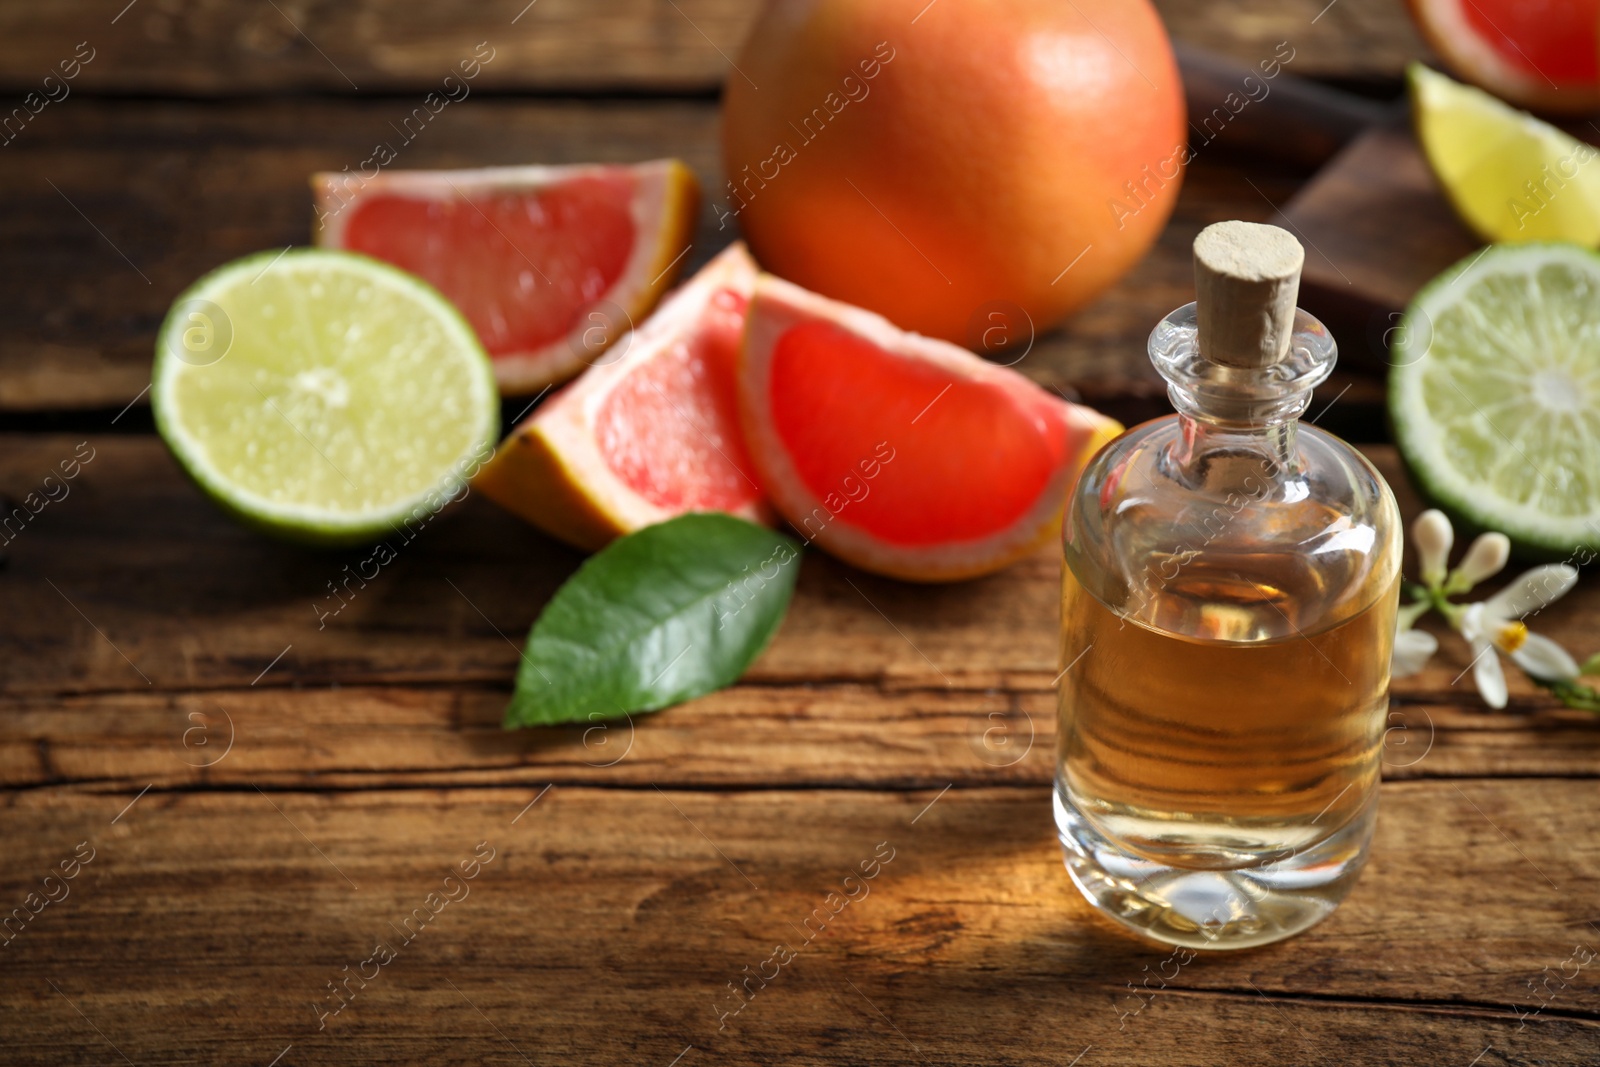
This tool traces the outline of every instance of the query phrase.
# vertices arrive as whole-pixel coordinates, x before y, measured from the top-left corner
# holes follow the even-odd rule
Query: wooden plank
[[[1051,774],[1058,562],[1050,550],[987,580],[943,587],[912,586],[865,576],[816,553],[806,561],[790,618],[743,686],[632,724],[505,733],[498,726],[524,634],[544,601],[580,557],[474,498],[422,534],[367,586],[343,586],[347,607],[326,591],[364,557],[285,548],[234,526],[183,480],[155,439],[100,437],[83,452],[71,438],[15,437],[0,452],[0,489],[20,501],[65,457],[89,456],[62,496],[14,534],[0,595],[0,633],[13,651],[0,668],[0,786],[85,781],[115,786],[257,783],[293,787],[664,780],[727,787],[768,783],[918,786],[1046,782]],[[1511,711],[1490,714],[1471,689],[1466,645],[1447,635],[1439,658],[1422,674],[1398,681],[1385,767],[1389,776],[1593,775],[1600,771],[1600,738],[1590,715],[1561,709],[1513,670]],[[1583,654],[1593,646],[1600,596],[1587,585],[1541,614],[1538,627]],[[1413,514],[1417,507],[1389,448],[1371,450]]]
[[[1593,879],[1600,874],[1600,847],[1588,829],[1600,782],[1526,781],[1387,785],[1373,860],[1353,894],[1332,918],[1289,944],[1162,967],[1170,952],[1132,939],[1091,915],[1063,874],[1042,788],[903,794],[843,791],[695,793],[600,789],[405,791],[326,795],[244,791],[106,797],[51,790],[8,794],[0,822],[9,850],[0,899],[21,905],[82,841],[94,856],[6,945],[0,1000],[7,1063],[258,1063],[578,1063],[767,1062],[1225,1064],[1312,1062],[1336,1042],[1341,1063],[1468,1063],[1492,1044],[1501,1063],[1578,1063],[1600,1042],[1600,984],[1595,967],[1567,967],[1575,945],[1595,946]],[[846,906],[828,900],[864,861],[875,874]],[[730,985],[761,969],[769,975],[736,1015]],[[489,852],[470,881],[445,882],[450,866]],[[1171,980],[1136,1013],[1129,989],[1158,989],[1164,971]],[[1537,1016],[1529,981],[1558,994]],[[364,970],[348,1001],[329,986]],[[762,966],[782,942],[795,954],[782,967]],[[365,965],[383,939],[394,958]]]
[[[43,78],[76,55],[93,55],[66,87],[76,92],[217,95],[272,92],[427,92],[486,41],[494,56],[473,82],[479,90],[713,92],[720,86],[760,6],[745,0],[682,0],[669,4],[641,0],[495,0],[491,4],[457,0],[419,5],[397,0],[368,0],[340,4],[302,0],[263,6],[246,0],[212,0],[202,5],[114,0],[59,0],[47,6],[9,5],[0,9],[0,88],[17,95],[47,87]],[[1424,51],[1400,5],[1381,0],[1286,0],[1216,0],[1206,5],[1160,0],[1157,4],[1174,37],[1254,65],[1286,40],[1297,50],[1293,69],[1304,74],[1350,78],[1395,77],[1408,59]],[[906,44],[914,44],[914,27],[907,24]]]
[[[339,790],[394,787],[673,783],[705,788],[848,787],[940,789],[948,785],[1047,785],[1054,774],[1055,696],[1049,689],[887,691],[874,685],[740,685],[664,712],[612,723],[507,732],[499,724],[508,695],[504,687],[266,687],[174,693],[126,693],[0,699],[0,789],[82,782],[97,790],[179,789],[204,786]],[[1383,760],[1385,778],[1600,777],[1600,734],[1592,714],[1564,709],[1499,712],[1469,705],[1470,694],[1458,691],[1456,705],[1400,694],[1390,717]]]
[[[11,556],[0,587],[0,634],[15,653],[0,662],[0,692],[13,695],[391,683],[480,683],[506,687],[515,670],[521,641],[543,603],[582,558],[474,495],[433,522],[361,587],[368,552],[318,553],[279,544],[236,525],[191,487],[155,437],[16,435],[0,447],[0,491],[19,501],[45,487],[44,477],[83,449],[93,450],[58,502],[49,503],[3,547]],[[1049,548],[998,575],[965,583],[924,587],[866,575],[815,552],[803,564],[796,601],[776,641],[747,676],[758,684],[868,683],[891,689],[1048,689],[1057,671],[1058,554]],[[1600,589],[1587,583],[1540,614],[1537,627],[1586,656],[1600,627]],[[1458,678],[1469,657],[1452,639],[1427,671],[1396,686],[1400,696],[1434,705],[1474,706],[1476,698]],[[1392,448],[1369,450],[1411,514],[1420,508]],[[1551,707],[1517,672],[1508,672],[1515,709]]]
[[[677,155],[709,179],[715,172],[715,109],[704,102],[523,103],[470,98],[439,113],[408,145],[395,127],[411,112],[411,102],[288,102],[222,105],[81,101],[41,118],[5,150],[13,156],[0,174],[0,193],[15,207],[0,218],[0,278],[16,311],[0,330],[0,409],[123,408],[148,385],[155,332],[171,301],[201,273],[247,252],[310,242],[312,217],[307,177],[316,170],[358,169],[380,140],[396,147],[399,165],[414,168],[530,162],[629,161]],[[706,215],[698,243],[707,251],[717,243],[713,217]]]
[[[3,688],[12,692],[193,688],[304,683],[508,681],[522,640],[538,609],[582,558],[475,496],[433,522],[362,588],[365,552],[317,553],[278,544],[238,527],[198,495],[154,438],[96,438],[93,455],[60,503],[50,504],[10,542],[0,626],[18,655],[5,659]],[[904,685],[993,685],[1017,670],[1047,677],[1054,674],[1054,623],[1025,632],[1055,612],[1057,563],[1045,554],[998,578],[946,587],[915,587],[859,574],[819,555],[803,567],[801,594],[780,638],[753,677],[759,681],[886,680]],[[3,490],[20,500],[78,446],[68,437],[16,437],[0,461],[8,471]]]
[[[1302,305],[1325,320],[1341,337],[1346,360],[1380,372],[1390,367],[1389,349],[1399,322],[1399,314],[1422,286],[1455,263],[1475,253],[1483,244],[1457,217],[1443,195],[1406,122],[1399,120],[1364,134],[1341,153],[1285,206],[1285,216],[1309,248],[1303,280]]]
[[[1397,122],[1370,131],[1348,147],[1293,199],[1285,213],[1321,253],[1307,258],[1306,284],[1337,291],[1342,289],[1374,310],[1400,310],[1432,277],[1482,245],[1452,211],[1407,124]]]
[[[1299,58],[1287,40],[1274,45],[1271,59],[1253,64],[1239,62],[1179,41],[1175,47],[1190,123],[1190,148],[1209,147],[1215,142],[1227,150],[1262,160],[1289,162],[1312,169],[1322,166],[1346,145],[1386,119],[1392,106],[1294,74],[1283,74],[1283,62]],[[1278,70],[1263,93],[1265,73]],[[1255,98],[1241,105],[1246,93]]]
[[[0,197],[16,208],[0,217],[0,280],[15,311],[0,324],[0,411],[103,409],[108,423],[147,386],[155,333],[171,301],[201,273],[242,254],[309,241],[311,220],[307,175],[318,170],[358,169],[379,141],[397,145],[399,167],[416,168],[539,162],[627,161],[678,155],[695,168],[710,199],[721,187],[716,105],[708,102],[531,102],[472,97],[445,110],[407,145],[394,129],[412,108],[406,101],[287,101],[216,104],[79,101],[41,119],[6,149],[15,165],[0,171]],[[1203,226],[1222,218],[1268,219],[1299,185],[1296,175],[1242,168],[1215,150],[1190,166],[1176,216],[1149,258],[1062,330],[1037,338],[1017,367],[1134,422],[1161,410],[1165,391],[1145,355],[1145,339],[1158,318],[1192,298],[1191,241]],[[698,265],[735,237],[708,207],[703,213],[690,266]]]
[[[1405,14],[1404,5],[1380,0],[1335,0],[1228,0],[1199,4],[1175,0],[1154,0],[1173,38],[1253,66],[1272,55],[1280,42],[1288,42],[1295,54],[1287,68],[1304,77],[1386,81],[1400,77],[1407,62],[1432,55]]]

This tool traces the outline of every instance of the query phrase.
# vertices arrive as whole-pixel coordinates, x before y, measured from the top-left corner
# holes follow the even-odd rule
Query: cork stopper
[[[1194,242],[1199,354],[1211,362],[1234,368],[1257,369],[1274,365],[1288,353],[1293,333],[1300,274],[1304,263],[1304,249],[1290,233],[1276,226],[1229,220],[1206,227]]]

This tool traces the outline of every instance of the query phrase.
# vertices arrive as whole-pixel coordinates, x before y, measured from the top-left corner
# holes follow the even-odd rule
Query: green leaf
[[[507,728],[615,718],[636,711],[653,711],[718,689],[735,681],[771,640],[787,610],[799,569],[800,548],[792,539],[751,523],[722,514],[688,514],[620,538],[586,561],[552,598],[530,631],[505,724]]]
[[[1600,676],[1600,653],[1597,653],[1586,660],[1581,664],[1579,670],[1580,676]]]

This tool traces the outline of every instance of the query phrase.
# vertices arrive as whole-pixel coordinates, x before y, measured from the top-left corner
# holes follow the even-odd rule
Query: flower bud
[[[1430,588],[1438,586],[1444,579],[1453,542],[1453,529],[1447,517],[1438,509],[1429,509],[1418,516],[1412,527],[1412,537],[1418,553],[1422,582]]]
[[[1448,588],[1454,592],[1464,592],[1500,572],[1509,560],[1510,543],[1505,534],[1492,532],[1481,535],[1472,542],[1461,562],[1450,574]]]

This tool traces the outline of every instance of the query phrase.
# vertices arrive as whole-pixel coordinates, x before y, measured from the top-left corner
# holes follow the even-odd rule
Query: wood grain
[[[75,784],[106,792],[214,787],[349,790],[382,788],[593,784],[721,789],[766,787],[936,789],[947,786],[1048,785],[1054,772],[1055,698],[1050,689],[890,690],[866,684],[739,685],[664,712],[611,722],[508,732],[499,723],[509,695],[504,686],[316,686],[0,699],[0,789]],[[1455,705],[1403,692],[1393,704],[1383,757],[1385,778],[1600,777],[1600,728],[1591,714],[1558,708],[1491,712],[1457,689]]]
[[[719,789],[772,783],[925,788],[950,784],[1042,784],[1051,775],[1058,560],[1049,550],[989,579],[943,587],[913,586],[866,576],[817,553],[807,558],[792,611],[777,639],[738,688],[629,724],[506,733],[498,727],[524,635],[543,603],[581,558],[475,498],[425,531],[371,582],[328,587],[357,569],[363,553],[315,553],[279,545],[235,526],[182,478],[157,440],[99,436],[66,494],[13,534],[0,590],[0,639],[17,652],[0,663],[0,786],[87,782],[101,788],[256,783],[288,787],[671,780]],[[1466,645],[1443,634],[1443,650],[1425,672],[1397,682],[1385,766],[1390,777],[1600,774],[1600,723],[1560,707],[1513,670],[1511,711],[1488,713],[1471,688]],[[8,438],[0,452],[0,490],[20,501],[65,457],[85,454],[71,437]],[[1600,596],[1587,584],[1540,615],[1537,627],[1582,654],[1593,650]],[[1406,515],[1419,508],[1391,449],[1370,450],[1400,494]]]
[[[155,330],[171,299],[202,272],[242,253],[307,241],[310,171],[356,166],[479,40],[498,49],[472,90],[401,151],[406,168],[681,157],[718,188],[715,93],[758,6],[751,0],[351,0],[58,0],[0,6],[0,87],[18,98],[85,40],[96,57],[10,144],[0,176],[0,412],[79,433],[0,434],[0,918],[0,1059],[7,1064],[444,1064],[955,1063],[969,1064],[1591,1063],[1600,1047],[1600,970],[1581,969],[1536,1016],[1533,986],[1562,974],[1576,944],[1600,948],[1600,847],[1589,827],[1600,796],[1600,727],[1514,679],[1510,710],[1486,712],[1460,678],[1468,656],[1452,643],[1426,673],[1397,683],[1374,859],[1352,897],[1330,920],[1289,944],[1190,963],[1135,1014],[1130,994],[1169,957],[1093,917],[1063,873],[1049,817],[1058,558],[1051,549],[992,579],[929,589],[880,580],[811,554],[785,628],[742,685],[637,722],[506,733],[497,724],[527,625],[580,558],[475,497],[438,519],[374,579],[330,593],[366,556],[293,550],[239,529],[186,482],[154,436],[101,434],[146,385]],[[1305,174],[1233,154],[1245,129],[1202,149],[1163,241],[1133,273],[1059,332],[1036,339],[1019,369],[1130,422],[1167,409],[1143,348],[1154,319],[1192,298],[1188,243],[1209,221],[1277,219]],[[1384,85],[1422,48],[1391,0],[1157,0],[1175,36],[1251,65],[1290,42],[1293,73]],[[1321,390],[1322,425],[1379,427],[1382,384],[1347,373]],[[882,842],[895,851],[870,891],[807,943],[797,928]],[[1600,599],[1587,584],[1539,617],[1538,628],[1586,654],[1600,629]],[[412,943],[394,932],[483,841],[495,857]],[[782,939],[802,952],[722,1029],[716,1010]],[[382,937],[400,950],[337,1016],[328,985],[357,970]],[[95,852],[57,903],[31,898],[81,841]],[[706,213],[691,263],[729,241]],[[1415,513],[1394,452],[1371,453]],[[92,449],[62,496],[60,471]],[[1349,367],[1365,335],[1340,335]]]
[[[703,175],[715,173],[715,109],[705,102],[523,103],[469,98],[440,112],[408,145],[394,127],[412,111],[410,102],[287,102],[215,105],[71,100],[57,112],[45,111],[6,151],[12,155],[0,178],[0,195],[15,207],[0,217],[0,282],[19,311],[0,328],[0,409],[123,408],[146,388],[157,327],[173,299],[202,273],[247,252],[310,243],[312,220],[308,176],[316,170],[358,169],[380,140],[397,146],[400,167],[448,167],[520,162],[631,161],[679,155]],[[714,221],[706,218],[698,243],[708,250],[714,243]]]
[[[1600,782],[1526,781],[1387,785],[1373,860],[1352,896],[1330,920],[1284,946],[1193,960],[1135,1015],[1130,994],[1169,957],[1092,917],[1062,871],[1045,790],[661,792],[651,789],[404,790],[325,795],[270,792],[149,793],[136,800],[49,790],[10,794],[0,812],[0,834],[17,844],[0,879],[0,900],[20,903],[80,841],[95,850],[61,901],[44,907],[6,946],[0,989],[8,1064],[112,1063],[197,1062],[266,1063],[292,1045],[282,1063],[651,1063],[691,1062],[1066,1063],[1093,1045],[1083,1063],[1231,1063],[1340,1062],[1465,1064],[1492,1043],[1502,1063],[1577,1063],[1600,1042],[1600,977],[1582,968],[1540,1015],[1518,1020],[1534,1007],[1527,987],[1600,938],[1591,925],[1600,856],[1586,816],[1600,801]],[[877,876],[807,943],[801,924],[875,854]],[[797,953],[736,1015],[718,1019],[736,1003],[727,986],[760,969],[781,941]],[[327,984],[359,970],[382,938],[396,951],[338,1015]],[[447,889],[459,899],[447,905],[406,944],[395,929],[433,892]],[[447,868],[474,855],[494,854],[471,881],[447,887]]]
[[[1456,262],[1475,253],[1483,245],[1457,217],[1444,196],[1407,124],[1398,121],[1379,127],[1357,139],[1302,188],[1284,209],[1286,218],[1310,249],[1303,281],[1303,305],[1328,323],[1345,342],[1342,353],[1375,370],[1389,367],[1388,347],[1401,312],[1421,287]]]
[[[343,94],[428,91],[484,41],[497,51],[475,83],[487,91],[632,91],[712,93],[721,85],[761,4],[750,0],[680,0],[671,4],[638,0],[448,0],[427,4],[390,0],[333,3],[326,0],[283,0],[271,6],[244,0],[145,0],[133,7],[124,0],[59,0],[44,6],[14,4],[0,8],[0,87],[19,94],[38,89],[44,76],[87,41],[95,56],[69,85],[81,93],[224,95],[318,91]],[[1349,78],[1394,77],[1422,47],[1399,4],[1369,0],[1215,0],[1203,5],[1176,0],[1160,0],[1157,5],[1174,37],[1253,65],[1287,40],[1296,50],[1293,69],[1304,74]]]
[[[0,662],[0,692],[12,695],[403,683],[510,685],[524,635],[545,601],[582,558],[474,495],[437,518],[362,587],[365,551],[315,552],[279,544],[240,527],[212,505],[183,477],[159,440],[149,437],[92,437],[93,453],[60,501],[48,504],[4,546],[10,559],[0,584],[0,637],[18,652]],[[866,575],[814,551],[803,564],[796,601],[777,639],[746,677],[757,684],[866,683],[894,689],[1047,689],[1057,670],[1058,554],[1049,548],[994,577],[956,584],[922,587]],[[69,436],[21,435],[0,439],[0,492],[22,501],[85,442]],[[1586,584],[1540,614],[1537,627],[1586,656],[1600,627],[1600,592]],[[1467,657],[1449,641],[1431,669],[1397,687],[1400,695],[1435,704],[1475,703],[1457,677]],[[1391,448],[1370,451],[1411,515],[1421,509]],[[1515,708],[1550,708],[1551,702],[1511,672]]]
[[[471,97],[444,110],[408,144],[394,130],[413,106],[408,102],[298,100],[215,104],[81,100],[45,113],[7,148],[8,166],[0,171],[0,198],[15,208],[0,216],[0,284],[16,312],[0,323],[0,411],[102,409],[108,423],[147,386],[156,331],[170,303],[201,274],[241,254],[310,241],[309,175],[316,170],[358,169],[379,141],[398,146],[397,167],[422,168],[537,162],[632,161],[677,155],[697,172],[709,198],[721,187],[716,105],[693,101],[533,102]],[[1246,169],[1220,149],[1203,151],[1188,171],[1176,216],[1149,258],[1064,328],[1027,343],[1018,333],[1018,368],[1041,381],[1104,406],[1112,415],[1137,422],[1163,408],[1164,389],[1147,361],[1144,342],[1154,322],[1194,296],[1189,244],[1204,225],[1227,218],[1269,219],[1297,186],[1297,174],[1254,165]],[[703,212],[689,266],[699,265],[736,236],[709,208]]]

